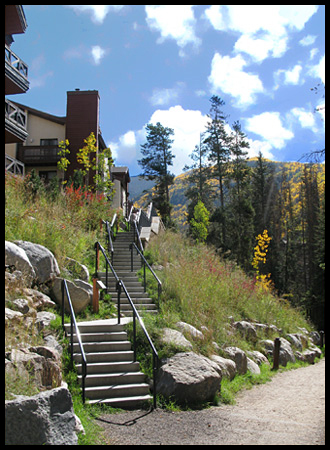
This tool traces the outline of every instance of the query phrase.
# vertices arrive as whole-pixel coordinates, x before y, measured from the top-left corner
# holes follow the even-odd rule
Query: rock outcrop
[[[40,393],[32,397],[20,396],[13,400],[5,401],[5,445],[78,445],[78,440],[75,432],[76,422],[71,395],[67,388],[63,387]]]
[[[157,391],[161,394],[168,398],[173,396],[179,403],[190,404],[199,404],[213,400],[216,393],[220,390],[221,376],[221,371],[216,363],[205,357],[192,352],[179,353],[168,359],[166,363],[159,370],[157,384]]]

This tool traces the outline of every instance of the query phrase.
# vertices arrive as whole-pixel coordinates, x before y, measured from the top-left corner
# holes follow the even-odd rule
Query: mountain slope
[[[188,200],[185,195],[188,186],[187,181],[190,172],[179,174],[174,180],[174,184],[170,188],[170,201],[173,206],[172,217],[177,223],[180,228],[184,228],[187,224],[185,214],[187,210]],[[146,207],[152,198],[152,189],[154,185],[154,182],[145,180],[139,176],[131,178],[130,189],[130,198],[138,207]],[[279,184],[280,182],[281,175],[284,169],[289,181],[298,186],[302,176],[305,163],[293,162],[278,162],[267,160],[265,161],[275,168],[275,179]],[[325,164],[315,164],[317,170],[321,175],[323,181],[325,178]],[[256,167],[257,158],[252,158],[248,160],[248,166],[252,168]]]

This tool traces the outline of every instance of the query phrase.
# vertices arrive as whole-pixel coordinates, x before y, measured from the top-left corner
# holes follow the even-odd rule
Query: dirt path
[[[271,382],[256,387],[239,395],[235,406],[213,407],[202,411],[168,412],[161,410],[150,412],[139,410],[113,415],[103,416],[98,422],[104,429],[110,443],[126,445],[206,445],[325,445],[325,358],[318,364],[295,370],[277,374]]]

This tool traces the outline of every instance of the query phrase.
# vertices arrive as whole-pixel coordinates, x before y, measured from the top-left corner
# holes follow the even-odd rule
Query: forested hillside
[[[208,199],[205,204],[210,214],[209,219],[207,242],[214,245],[225,257],[235,261],[248,273],[255,274],[252,263],[257,243],[256,237],[266,230],[271,239],[265,261],[261,266],[261,274],[268,276],[271,286],[281,295],[288,298],[293,305],[303,307],[320,328],[324,328],[324,309],[325,207],[325,164],[308,164],[296,162],[273,162],[260,157],[246,160],[244,168],[244,182],[235,180],[235,167],[234,162],[228,164],[224,181],[224,208],[220,208],[219,193],[219,182],[215,176],[206,182],[209,188]],[[197,201],[191,194],[196,186],[197,169],[186,172],[176,177],[170,189],[170,202],[173,206],[171,216],[178,229],[191,233],[190,222],[194,215],[194,211]],[[142,207],[152,199],[152,188],[146,193],[141,195],[136,202]]]

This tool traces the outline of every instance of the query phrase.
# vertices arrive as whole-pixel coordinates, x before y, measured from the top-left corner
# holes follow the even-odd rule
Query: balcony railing
[[[60,149],[58,146],[44,145],[46,146],[26,146],[20,145],[18,149],[18,159],[27,165],[36,165],[34,166],[43,165],[56,165],[60,158],[61,157],[57,155]]]
[[[25,112],[13,103],[6,99],[5,100],[5,124],[6,138],[5,142],[12,142],[25,141],[28,135],[27,130],[27,116]]]
[[[20,58],[5,44],[5,75],[7,78],[5,85],[6,88],[5,93],[8,94],[23,93],[29,89],[28,72],[28,65]]]

